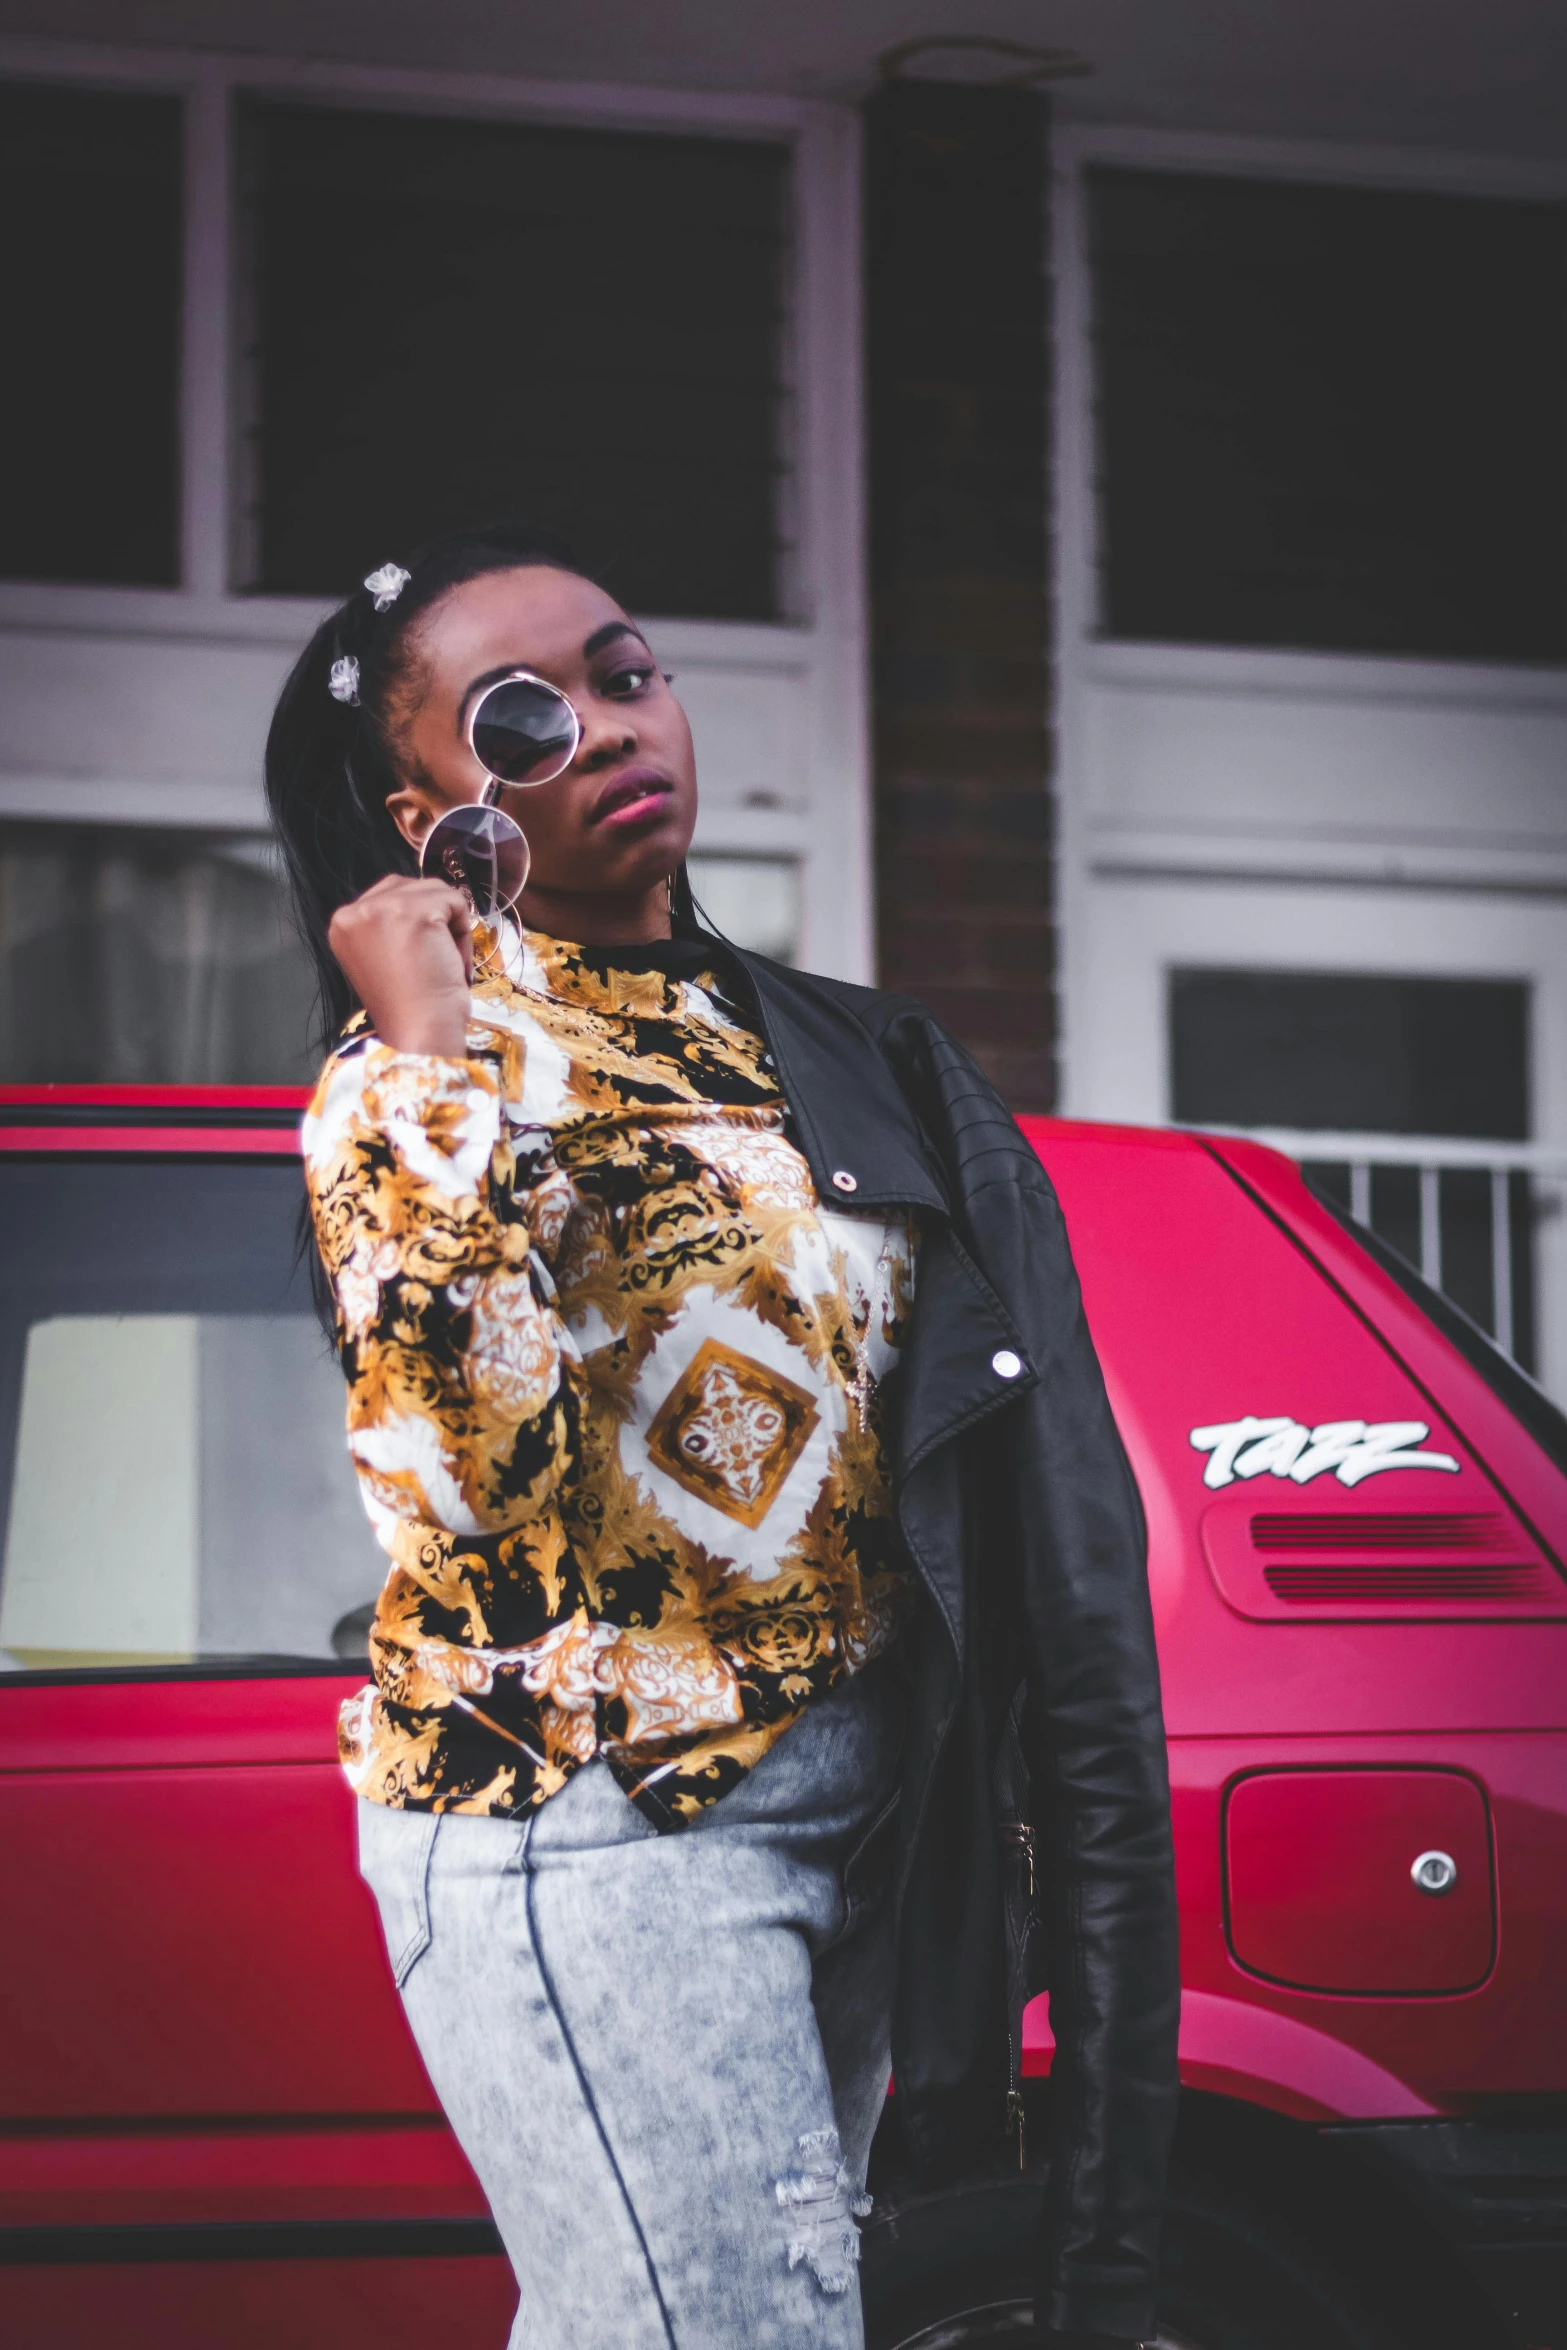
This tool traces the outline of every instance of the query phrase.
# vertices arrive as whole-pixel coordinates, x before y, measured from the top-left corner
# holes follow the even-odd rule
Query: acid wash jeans
[[[358,1806],[361,1868],[375,1895],[406,2014],[439,2100],[483,2188],[521,2289],[510,2350],[862,2350],[856,2218],[889,2070],[891,1927],[885,1880],[903,1712],[894,1656],[814,1702],[738,1786],[685,1830],[658,1835],[596,1760],[523,1821]]]

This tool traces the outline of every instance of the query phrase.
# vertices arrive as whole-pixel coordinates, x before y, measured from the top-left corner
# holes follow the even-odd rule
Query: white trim
[[[1089,637],[1082,655],[1090,682],[1133,688],[1150,685],[1165,693],[1222,691],[1229,696],[1316,695],[1343,701],[1403,702],[1460,708],[1538,708],[1567,711],[1567,666],[1464,662],[1427,657],[1242,648]]]
[[[1186,1125],[1177,1123],[1178,1131],[1251,1141],[1282,1152],[1298,1160],[1385,1166],[1411,1166],[1428,1170],[1476,1168],[1549,1174],[1567,1173],[1567,1150],[1550,1146],[1435,1137],[1273,1127],[1243,1127],[1218,1124]]]
[[[1497,1345],[1510,1356],[1514,1350],[1513,1246],[1512,1241],[1511,1189],[1506,1169],[1492,1169],[1490,1177],[1491,1265],[1494,1333]]]
[[[216,595],[155,588],[140,589],[0,581],[0,630],[128,639],[165,638],[228,644],[298,645],[333,608],[330,600],[236,591]],[[804,670],[811,658],[811,632],[800,624],[697,619],[681,615],[642,615],[666,658],[674,661],[719,660],[728,665],[792,672]]]
[[[1050,182],[1051,329],[1053,342],[1054,637],[1051,666],[1055,686],[1057,950],[1057,1076],[1060,1111],[1073,1115],[1081,1089],[1077,1007],[1087,987],[1090,878],[1084,793],[1086,726],[1084,649],[1092,639],[1097,607],[1089,276],[1079,134],[1060,129],[1053,135]]]
[[[1547,200],[1567,196],[1567,165],[1406,147],[1169,130],[1135,125],[1059,123],[1053,134],[1054,157],[1060,169],[1073,172],[1092,162],[1220,175]]]
[[[106,88],[125,87],[179,93],[194,87],[202,54],[194,50],[126,48],[91,42],[64,41],[0,33],[0,76],[41,81],[66,81],[79,86]]]
[[[599,82],[564,82],[434,68],[407,68],[192,47],[143,48],[0,34],[0,76],[189,91],[207,78],[228,88],[281,96],[319,96],[333,102],[392,110],[407,105],[421,111],[583,124],[589,127],[666,130],[761,138],[798,133],[812,118],[841,111],[830,103],[743,92],[718,92]]]
[[[260,784],[105,775],[70,777],[0,773],[0,821],[158,826],[164,828],[266,830],[268,821]],[[718,809],[703,815],[697,853],[804,863],[818,853],[809,812],[803,809]]]
[[[185,230],[183,262],[180,469],[182,609],[225,597],[229,570],[229,497],[231,438],[228,397],[231,374],[230,321],[230,216],[227,202],[214,201],[214,192],[230,189],[231,94],[222,76],[203,68],[186,95]]]
[[[269,826],[259,781],[255,786],[123,776],[62,777],[0,774],[0,820],[109,826],[154,826],[173,829],[263,831]]]
[[[861,270],[862,151],[858,115],[848,109],[818,110],[800,138],[799,335],[815,362],[802,371],[799,481],[805,490],[800,519],[807,558],[801,568],[802,616],[816,638],[820,666],[810,763],[816,781],[818,837],[829,805],[837,811],[831,876],[822,862],[803,890],[802,963],[868,984],[874,977],[875,948],[870,761]]]
[[[1395,836],[1370,828],[1311,826],[1232,829],[1192,822],[1179,825],[1120,824],[1102,819],[1090,826],[1084,870],[1089,876],[1307,882],[1376,889],[1393,884],[1432,890],[1495,892],[1553,898],[1567,895],[1567,846],[1560,840],[1467,833],[1461,842],[1404,829]]]

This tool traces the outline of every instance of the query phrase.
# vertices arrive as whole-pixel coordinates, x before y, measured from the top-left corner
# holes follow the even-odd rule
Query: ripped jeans
[[[885,1884],[902,1724],[896,1659],[888,1658],[814,1704],[730,1794],[684,1831],[658,1836],[597,1761],[522,1822],[359,1806],[361,1868],[376,1897],[407,2016],[439,2099],[486,2194],[521,2290],[510,2350],[862,2350],[856,2217],[889,2069],[891,1930]]]

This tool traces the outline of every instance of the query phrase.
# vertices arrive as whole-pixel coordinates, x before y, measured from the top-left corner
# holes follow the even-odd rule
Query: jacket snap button
[[[858,1189],[857,1178],[851,1173],[845,1170],[838,1170],[833,1173],[831,1179],[833,1186],[843,1193],[853,1193]]]
[[[1019,1355],[1011,1349],[1004,1348],[997,1351],[991,1359],[991,1368],[996,1375],[1005,1380],[1013,1380],[1023,1372],[1024,1364]]]

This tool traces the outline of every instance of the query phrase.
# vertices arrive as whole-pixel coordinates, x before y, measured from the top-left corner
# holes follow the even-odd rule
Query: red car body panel
[[[1469,2111],[1474,2100],[1567,2091],[1567,2033],[1552,1986],[1567,1927],[1567,1614],[1559,1560],[1567,1549],[1567,1482],[1480,1377],[1311,1195],[1291,1161],[1254,1145],[1024,1120],[1060,1195],[1114,1408],[1143,1494],[1170,1746],[1183,1945],[1182,2078],[1305,2118],[1365,2119]],[[1380,1991],[1324,1992],[1286,1987],[1239,1962],[1226,1902],[1226,1803],[1233,1789],[1259,1770],[1394,1772],[1468,1773],[1489,1808],[1500,1926],[1483,1980],[1450,1996]],[[1421,1614],[1357,1607],[1351,1620],[1250,1621],[1224,1600],[1206,1555],[1203,1523],[1215,1513],[1356,1517],[1397,1514],[1486,1516],[1508,1531],[1507,1557],[1546,1562],[1552,1583],[1534,1600],[1428,1602]],[[1329,1476],[1302,1487],[1270,1476],[1210,1491],[1189,1431],[1250,1413],[1304,1422],[1422,1420],[1459,1471],[1397,1470],[1345,1491]],[[1280,1872],[1338,1883],[1344,1901],[1357,1857],[1324,1836],[1325,1849],[1279,1854]],[[1028,2063],[1045,2070],[1050,2046],[1043,2001],[1030,2014]]]
[[[1567,1478],[1478,1373],[1272,1151],[1192,1136],[1024,1120],[1061,1197],[1110,1394],[1144,1501],[1169,1734],[1183,1942],[1182,2078],[1193,2088],[1309,2123],[1463,2116],[1504,2098],[1567,2092],[1567,2027],[1555,1989],[1567,1906]],[[338,2259],[310,2264],[307,2333],[293,2259],[246,2260],[244,2230],[274,2221],[448,2223],[456,2250],[486,2210],[409,2042],[352,1844],[353,1801],[333,1762],[335,1707],[362,1672],[0,1684],[0,1858],[8,1894],[0,1973],[7,2062],[0,2076],[0,2230],[236,2230],[217,2285],[200,2258],[119,2262],[107,2237],[85,2267],[41,2257],[23,2269],[19,2344],[83,2345],[113,2320],[120,2340],[323,2342],[378,2311],[479,2344],[502,2341],[512,2299],[501,2261]],[[204,1156],[294,1151],[295,1091],[0,1087],[0,1151]],[[1449,1466],[1214,1480],[1191,1432],[1246,1418],[1421,1424]],[[1407,1872],[1428,1845],[1452,1852],[1460,1875],[1451,1897],[1421,1893]],[[1027,2016],[1025,2070],[1049,2070],[1048,1999]]]

